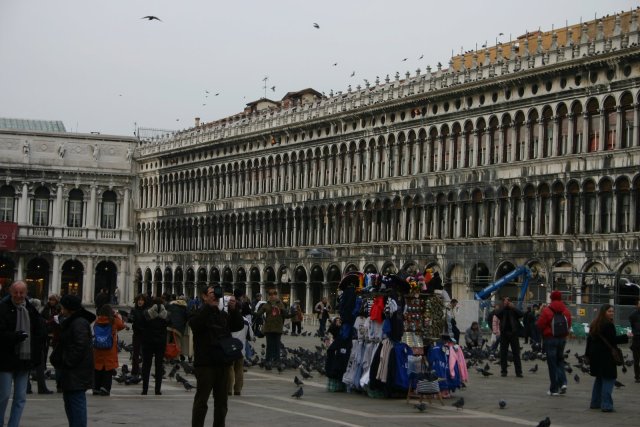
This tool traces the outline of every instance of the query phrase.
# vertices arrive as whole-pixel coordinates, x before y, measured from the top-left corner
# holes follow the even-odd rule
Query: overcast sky
[[[135,122],[138,126],[175,130],[192,126],[195,116],[211,121],[242,111],[246,103],[264,96],[263,77],[268,76],[266,97],[279,101],[286,92],[311,87],[321,92],[344,90],[389,74],[410,72],[440,63],[447,64],[453,51],[470,50],[488,41],[492,45],[500,32],[503,42],[532,30],[556,28],[635,7],[638,1],[542,0],[534,2],[494,1],[436,1],[328,0],[313,2],[302,0],[255,0],[233,1],[195,0],[0,0],[0,117],[62,120],[69,131],[132,135]],[[157,15],[163,22],[142,20],[145,15]]]

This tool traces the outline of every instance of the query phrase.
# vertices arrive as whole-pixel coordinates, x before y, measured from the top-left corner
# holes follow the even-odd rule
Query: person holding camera
[[[44,321],[33,305],[27,299],[27,284],[22,281],[16,281],[11,286],[9,290],[10,297],[0,302],[0,340],[3,344],[0,349],[0,425],[4,425],[4,416],[11,393],[13,382],[13,398],[9,420],[7,424],[8,427],[19,427],[22,413],[26,403],[26,396],[30,370],[42,363],[42,347],[47,333]]]
[[[500,352],[501,374],[503,377],[507,377],[507,366],[508,362],[507,358],[509,345],[511,348],[516,375],[519,378],[523,377],[520,354],[519,331],[521,325],[519,319],[523,318],[523,313],[512,303],[508,297],[505,297],[501,308],[496,311],[495,316],[500,320],[500,333],[499,337],[500,343]]]
[[[212,393],[214,398],[214,427],[224,427],[227,412],[229,371],[230,363],[226,362],[224,352],[219,340],[223,338],[231,337],[231,332],[241,331],[245,325],[235,298],[229,298],[226,311],[220,310],[219,303],[224,295],[222,287],[209,286],[202,290],[202,305],[188,321],[192,331],[194,348],[194,364],[197,386],[192,409],[192,427],[203,427],[208,409],[208,400]]]

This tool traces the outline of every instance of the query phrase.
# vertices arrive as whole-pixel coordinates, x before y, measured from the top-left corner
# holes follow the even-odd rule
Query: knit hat
[[[562,295],[561,292],[556,290],[557,291],[552,291],[550,295],[550,299],[553,301],[556,300],[560,300],[562,299]]]
[[[74,295],[67,294],[62,297],[60,301],[61,306],[71,311],[76,311],[81,310],[82,306],[80,298]]]

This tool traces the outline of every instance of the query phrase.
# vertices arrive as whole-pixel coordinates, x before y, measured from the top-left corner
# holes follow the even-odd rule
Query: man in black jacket
[[[192,330],[194,347],[194,364],[197,387],[192,410],[192,427],[203,427],[208,408],[207,402],[212,392],[214,399],[214,427],[224,427],[227,410],[227,388],[229,363],[225,361],[223,350],[219,343],[220,338],[230,337],[231,333],[243,329],[244,322],[234,297],[229,299],[227,308],[228,312],[222,311],[219,307],[219,302],[223,296],[223,288],[210,286],[202,290],[203,304],[189,320],[189,324]]]
[[[640,384],[640,297],[636,301],[636,309],[629,318],[630,323],[633,335],[631,349],[632,349],[634,369],[635,382]]]
[[[9,290],[10,297],[3,300],[0,304],[0,364],[0,418],[0,425],[4,425],[4,415],[11,392],[13,381],[13,399],[10,416],[7,427],[15,427],[21,425],[20,420],[26,401],[26,394],[29,374],[29,370],[40,364],[44,339],[46,335],[46,329],[43,319],[27,299],[27,287],[24,281],[17,281],[12,284]]]
[[[61,315],[65,318],[62,322],[58,343],[50,357],[51,364],[61,373],[61,384],[66,415],[70,426],[87,427],[86,390],[93,388],[94,370],[91,323],[95,321],[96,316],[83,308],[80,299],[74,295],[64,295],[61,299]]]
[[[515,307],[508,297],[504,297],[502,307],[495,314],[500,321],[500,339],[501,373],[503,377],[507,376],[507,359],[509,345],[511,348],[516,375],[516,377],[522,378],[522,368],[520,356],[519,331],[521,325],[519,319],[523,317],[523,313]]]

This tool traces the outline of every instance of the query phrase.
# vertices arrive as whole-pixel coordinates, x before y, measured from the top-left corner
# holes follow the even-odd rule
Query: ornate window
[[[13,187],[6,185],[0,188],[0,221],[14,222],[14,209],[15,191]]]
[[[67,215],[67,226],[77,228],[82,227],[83,223],[83,192],[78,189],[72,189],[69,194],[68,206]]]
[[[35,191],[33,203],[32,221],[33,225],[38,226],[49,226],[49,198],[50,194],[48,189],[44,187],[40,187]]]
[[[112,191],[106,191],[103,196],[102,200],[101,215],[101,221],[100,219],[101,228],[108,229],[116,229],[116,221],[117,199],[116,194]]]

